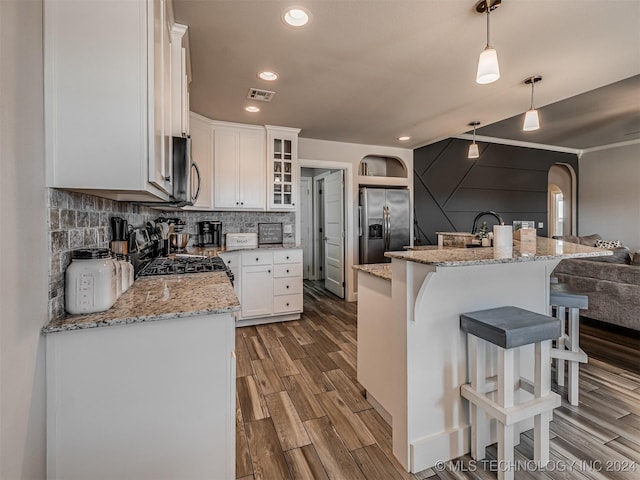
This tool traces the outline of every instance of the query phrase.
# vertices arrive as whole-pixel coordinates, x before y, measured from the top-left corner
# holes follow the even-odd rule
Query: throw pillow
[[[618,248],[622,246],[621,242],[618,240],[614,241],[598,240],[595,243],[595,247],[609,249]]]

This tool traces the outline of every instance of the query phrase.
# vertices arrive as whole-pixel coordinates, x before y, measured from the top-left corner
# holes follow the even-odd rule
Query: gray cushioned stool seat
[[[553,284],[550,285],[550,305],[567,307],[568,308],[588,309],[588,297],[585,293],[570,289],[566,284],[561,283]]]
[[[505,349],[509,349],[546,340],[557,339],[560,335],[560,321],[555,318],[539,314],[513,306],[506,306],[497,308],[461,314],[460,319],[461,330]]]

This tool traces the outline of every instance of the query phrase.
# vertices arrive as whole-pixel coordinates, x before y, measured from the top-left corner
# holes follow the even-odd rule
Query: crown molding
[[[530,148],[552,151],[558,152],[575,154],[579,156],[583,153],[583,150],[573,148],[529,142],[492,137],[477,135],[475,137],[476,142],[481,142],[498,144]],[[470,134],[464,134],[453,137],[454,138],[468,140],[472,140],[473,136]]]
[[[640,144],[640,139],[633,140],[625,141],[612,144],[593,147],[581,150],[581,154],[582,154],[605,150],[627,146],[636,144]]]

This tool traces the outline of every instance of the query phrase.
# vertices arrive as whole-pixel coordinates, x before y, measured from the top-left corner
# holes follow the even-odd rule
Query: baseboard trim
[[[411,442],[410,447],[410,467],[412,473],[416,473],[426,469],[434,467],[439,461],[447,461],[464,455],[470,452],[470,425],[440,433]]]
[[[275,316],[246,319],[236,320],[236,328],[241,327],[257,325],[286,321],[297,320],[301,318],[301,313],[296,313],[294,314],[288,314]]]

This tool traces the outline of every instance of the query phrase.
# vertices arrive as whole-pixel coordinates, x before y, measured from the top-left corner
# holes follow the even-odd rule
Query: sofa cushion
[[[553,273],[555,275],[562,274],[593,278],[593,279],[634,285],[640,287],[640,267],[633,266],[619,263],[612,263],[596,262],[586,258],[565,259],[559,263]]]
[[[596,241],[603,239],[599,234],[592,234],[590,235],[581,237],[573,235],[553,236],[552,238],[557,240],[589,246],[595,247]]]
[[[595,262],[614,263],[627,265],[631,265],[631,258],[628,247],[618,247],[616,248],[608,248],[614,253],[610,256],[590,257],[587,260]]]

